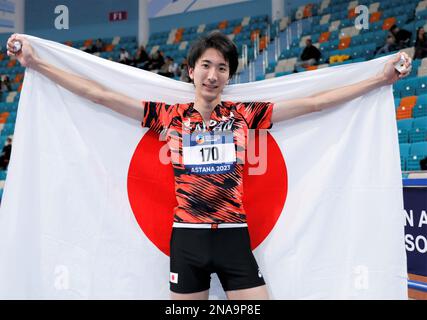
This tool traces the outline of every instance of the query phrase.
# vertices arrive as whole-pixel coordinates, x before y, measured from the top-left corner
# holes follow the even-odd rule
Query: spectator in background
[[[395,43],[397,47],[397,50],[399,50],[410,46],[411,37],[413,33],[407,30],[398,28],[395,24],[389,30],[392,35],[393,35],[395,39]]]
[[[179,75],[179,67],[178,63],[175,62],[173,58],[171,58],[171,68],[170,66],[169,70],[172,74],[172,77],[178,77]]]
[[[95,43],[96,44],[93,44],[92,48],[92,52],[95,53],[99,52],[99,53],[104,51],[104,44],[102,40],[101,39],[97,39]]]
[[[3,97],[3,92],[8,91],[12,91],[12,86],[9,77],[6,75],[2,75],[0,79],[0,101],[2,101]]]
[[[422,59],[426,57],[427,57],[427,37],[425,33],[425,31],[423,27],[419,27],[416,34],[415,50],[413,59]]]
[[[11,90],[12,92],[12,87],[9,77],[7,75],[3,75],[1,81],[2,91],[6,91],[6,90],[10,92]]]
[[[425,157],[424,158],[420,160],[420,169],[423,170],[427,170],[427,156]]]
[[[306,67],[318,64],[321,56],[321,52],[312,44],[312,40],[310,39],[306,39],[306,46],[303,51],[300,57],[300,61],[297,62],[295,67]]]
[[[395,37],[390,33],[387,35],[386,42],[382,47],[377,50],[376,55],[385,54],[392,52],[397,50],[397,47]]]
[[[130,64],[130,56],[128,51],[123,47],[120,48],[119,62],[125,64]]]
[[[95,43],[88,47],[83,47],[82,50],[88,53],[102,52],[104,51],[104,44],[102,40],[101,39],[97,39]]]
[[[89,47],[84,46],[80,48],[82,49],[82,50],[87,53],[93,53],[93,46],[89,46]]]
[[[177,76],[179,76],[180,80],[186,82],[190,83],[191,81],[188,71],[188,63],[186,58],[185,58],[177,70]]]
[[[134,57],[133,61],[133,65],[136,67],[140,67],[143,69],[145,69],[145,67],[150,61],[148,54],[146,51],[144,46],[142,44],[138,49]]]
[[[167,56],[165,60],[165,62],[161,67],[158,73],[159,74],[168,77],[173,78],[175,75],[175,71],[176,73],[177,66],[174,62],[174,60],[172,57],[168,56]]]
[[[165,62],[162,52],[159,50],[155,51],[151,57],[150,62],[147,68],[148,70],[158,72],[162,66]]]
[[[3,170],[7,170],[9,164],[11,152],[12,145],[12,141],[11,137],[8,137],[0,155],[0,169]]]

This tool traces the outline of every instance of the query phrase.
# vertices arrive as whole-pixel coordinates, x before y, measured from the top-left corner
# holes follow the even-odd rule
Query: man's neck
[[[221,96],[219,96],[214,100],[210,101],[206,101],[205,99],[198,98],[196,97],[194,104],[194,109],[195,109],[199,112],[202,117],[203,121],[208,129],[209,127],[210,119],[212,111],[213,111],[217,104],[221,103]]]
[[[217,105],[220,104],[221,100],[221,96],[218,96],[216,99],[211,101],[207,101],[204,99],[196,97],[194,104],[194,109],[195,109],[201,113],[203,115],[210,115],[210,114]]]

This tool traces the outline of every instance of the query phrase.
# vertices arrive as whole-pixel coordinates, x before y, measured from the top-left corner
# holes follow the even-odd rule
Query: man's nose
[[[210,68],[208,74],[208,80],[213,82],[217,80],[217,73],[215,69],[216,68]]]

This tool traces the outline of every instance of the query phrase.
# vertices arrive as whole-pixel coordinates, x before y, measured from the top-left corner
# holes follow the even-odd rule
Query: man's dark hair
[[[225,35],[223,33],[215,31],[211,33],[200,38],[193,43],[188,53],[187,59],[189,68],[194,68],[197,61],[203,54],[207,49],[212,48],[217,50],[223,55],[224,59],[228,62],[229,66],[229,79],[233,76],[237,70],[238,64],[238,53],[236,45]]]
[[[395,25],[392,25],[389,29],[390,32],[393,32],[398,28],[397,25],[393,24]]]

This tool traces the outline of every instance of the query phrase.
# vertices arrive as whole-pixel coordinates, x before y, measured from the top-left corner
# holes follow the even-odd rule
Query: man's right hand
[[[23,35],[19,34],[14,34],[9,37],[9,38],[7,42],[7,55],[10,56],[16,56],[17,60],[21,63],[22,66],[26,67],[30,67],[33,62],[34,62],[35,58],[35,54],[33,49],[28,40]],[[15,41],[19,41],[21,44],[21,49],[17,52],[13,51],[15,50],[14,43]]]

